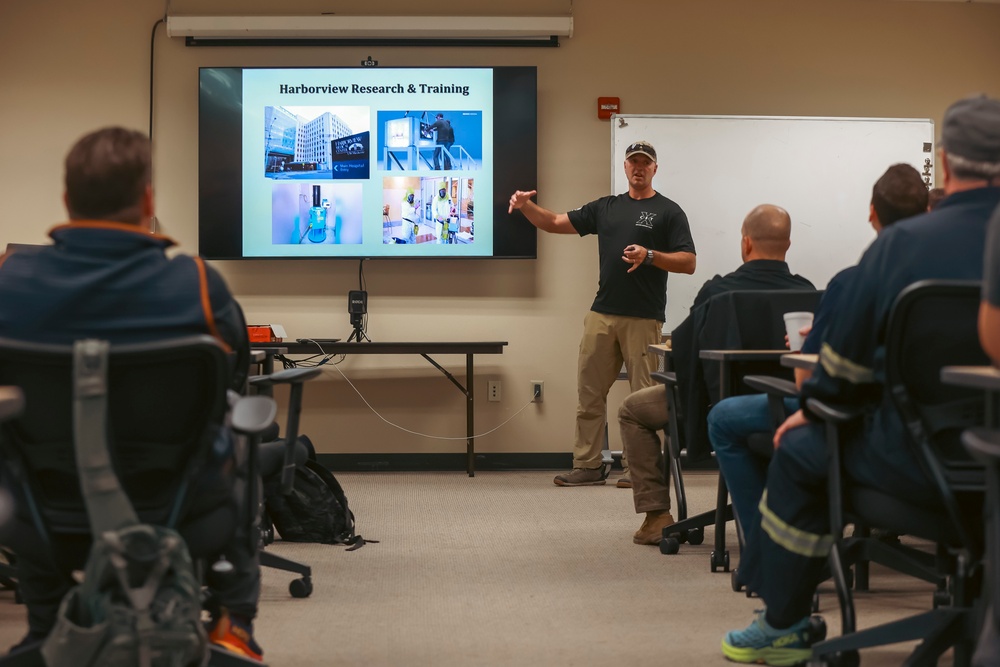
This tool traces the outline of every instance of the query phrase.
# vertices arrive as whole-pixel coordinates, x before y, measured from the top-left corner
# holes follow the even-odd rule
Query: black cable
[[[149,86],[149,124],[148,133],[151,143],[153,136],[153,110],[154,88],[153,84],[154,78],[154,65],[155,43],[155,37],[157,29],[160,24],[165,23],[166,17],[155,22],[151,31],[150,44],[150,63]]]

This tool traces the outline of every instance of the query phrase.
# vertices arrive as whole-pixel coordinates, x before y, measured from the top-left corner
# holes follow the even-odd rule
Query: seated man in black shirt
[[[199,258],[180,254],[168,258],[164,251],[175,242],[150,231],[154,213],[150,140],[140,133],[120,128],[105,128],[81,138],[70,151],[65,160],[65,201],[70,221],[49,231],[54,244],[30,253],[15,252],[0,259],[0,337],[44,343],[69,344],[81,338],[100,338],[116,344],[145,342],[198,334],[210,334],[235,354],[231,388],[242,389],[249,365],[249,342],[242,312],[221,277]],[[260,661],[262,652],[252,637],[252,621],[256,613],[260,586],[258,558],[245,536],[232,542],[224,555],[235,571],[214,595],[222,606],[210,627],[210,641]],[[44,639],[54,626],[60,601],[74,583],[69,573],[46,558],[17,558],[20,592],[28,612],[29,632],[19,646],[26,647]],[[231,503],[234,482],[235,444],[230,434],[225,432],[216,444],[212,462],[206,465],[193,496],[204,505]],[[15,486],[18,479],[2,478],[2,486]]]
[[[636,513],[645,513],[645,519],[632,540],[638,544],[659,544],[663,528],[675,522],[670,512],[669,488],[664,480],[662,447],[657,432],[668,424],[666,388],[663,384],[633,392],[626,398],[618,412],[624,453],[630,463],[630,477]],[[716,295],[735,290],[814,290],[813,284],[801,276],[791,274],[784,257],[790,245],[791,222],[789,214],[782,208],[771,205],[760,205],[748,214],[742,225],[741,254],[744,263],[736,270],[724,276],[717,275],[705,283],[694,300],[692,312]],[[622,478],[618,486],[629,485]]]

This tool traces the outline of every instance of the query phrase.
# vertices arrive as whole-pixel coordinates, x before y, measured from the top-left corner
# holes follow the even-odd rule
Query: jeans
[[[768,460],[752,452],[747,445],[751,434],[771,432],[773,428],[768,407],[768,397],[762,394],[726,398],[712,408],[708,416],[708,432],[720,471],[728,487],[734,510],[746,537],[760,521],[759,503],[767,481]],[[745,553],[740,562],[740,580],[747,581],[755,559],[748,558]],[[785,410],[788,415],[799,409],[798,399],[785,399]]]

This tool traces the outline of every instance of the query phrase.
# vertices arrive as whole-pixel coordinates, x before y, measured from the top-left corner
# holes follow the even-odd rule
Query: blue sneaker
[[[809,660],[812,654],[811,644],[824,639],[826,628],[820,617],[806,617],[787,629],[776,629],[767,624],[763,609],[755,612],[755,619],[746,629],[728,632],[722,642],[722,650],[726,658],[734,662],[745,663],[760,663],[777,667],[792,666]]]

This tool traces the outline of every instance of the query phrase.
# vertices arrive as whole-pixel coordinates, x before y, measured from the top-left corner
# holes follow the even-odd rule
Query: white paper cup
[[[809,312],[790,312],[784,314],[784,318],[789,344],[790,351],[797,352],[802,349],[804,338],[799,332],[802,328],[812,324],[813,320],[813,313]]]

